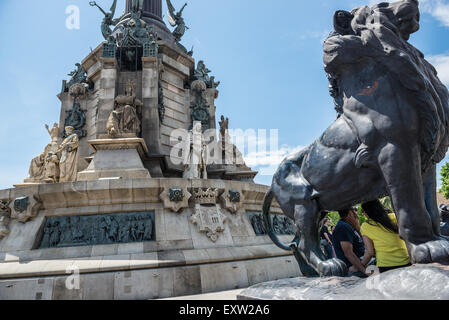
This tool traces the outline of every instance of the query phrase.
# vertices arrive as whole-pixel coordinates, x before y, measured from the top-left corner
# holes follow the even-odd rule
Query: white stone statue
[[[59,150],[57,142],[57,137],[55,142],[54,140],[48,144],[44,152],[45,156],[44,173],[44,178],[43,180],[47,183],[54,183],[58,182],[59,178],[59,161],[58,150]]]
[[[37,182],[43,179],[44,172],[45,158],[45,153],[46,152],[42,153],[38,156],[32,159],[29,170],[29,178],[25,179],[25,182]]]
[[[51,142],[46,146],[44,152],[42,153],[31,161],[29,171],[29,178],[25,179],[24,183],[44,183],[42,182],[52,183],[57,182],[59,174],[59,167],[58,169],[59,158],[57,154],[58,147],[57,142],[59,138],[59,128],[57,123],[55,123],[50,131],[49,125],[45,125],[45,126],[51,138]]]
[[[8,203],[4,202],[5,201],[0,201],[0,240],[9,234],[8,224],[9,225],[11,213],[10,215],[10,208],[8,207]]]
[[[45,127],[47,130],[51,138],[52,143],[53,142],[57,142],[59,137],[59,128],[58,123],[54,123],[54,124],[51,130],[50,129],[48,125],[45,125]]]
[[[63,182],[76,181],[77,173],[78,150],[79,144],[79,139],[76,133],[74,133],[74,127],[69,126],[64,129],[68,137],[61,143],[58,150],[61,154],[59,162],[60,176],[59,182]]]
[[[222,115],[219,123],[220,127],[220,140],[219,147],[221,148],[222,152],[223,159],[223,163],[229,165],[234,165],[237,167],[243,167],[247,168],[242,153],[238,149],[232,142],[232,139],[229,134],[229,119]]]
[[[120,95],[115,98],[115,106],[108,119],[107,124],[107,129],[109,136],[116,137],[125,134],[130,134],[139,135],[141,128],[141,124],[139,117],[143,104],[140,100],[136,98],[135,87],[136,83],[129,80],[125,87],[125,95]]]
[[[189,155],[185,165],[185,170],[182,178],[189,179],[207,179],[207,146],[203,137],[202,130],[202,125],[200,121],[195,121],[192,130],[190,134],[190,144]]]

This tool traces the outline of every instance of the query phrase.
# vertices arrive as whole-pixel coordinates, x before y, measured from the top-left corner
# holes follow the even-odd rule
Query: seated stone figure
[[[25,179],[25,182],[37,182],[41,180],[42,180],[44,171],[45,157],[45,153],[42,153],[36,157],[32,159],[29,170],[29,178]]]
[[[123,106],[119,106],[111,113],[107,123],[108,135],[115,136],[129,133],[134,134],[137,136],[140,132],[140,121],[137,115],[136,108],[130,105]]]
[[[47,124],[45,126],[51,138],[51,142],[46,146],[44,152],[39,155],[32,160],[30,165],[29,172],[29,177],[23,181],[26,183],[51,183],[58,182],[59,172],[58,166],[59,162],[59,158],[57,152],[58,147],[57,143],[59,136],[59,128],[56,122],[51,130]]]
[[[137,99],[134,91],[135,83],[129,81],[126,86],[125,95],[120,95],[115,98],[115,106],[108,119],[107,124],[107,130],[110,137],[118,137],[124,134],[131,134],[138,136],[141,130],[141,123],[139,117],[139,110],[143,105],[141,101]]]
[[[58,144],[55,142],[51,142],[53,143],[48,144],[45,151],[45,155],[44,176],[44,182],[49,183],[54,183],[59,182],[59,164],[60,160],[58,154]]]

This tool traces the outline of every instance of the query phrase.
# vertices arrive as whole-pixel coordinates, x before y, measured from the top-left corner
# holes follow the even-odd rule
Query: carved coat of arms
[[[224,231],[224,223],[227,218],[221,211],[220,205],[208,206],[197,204],[195,206],[195,213],[190,218],[190,222],[199,226],[199,232],[205,232],[212,242],[217,242],[219,235],[219,233]]]

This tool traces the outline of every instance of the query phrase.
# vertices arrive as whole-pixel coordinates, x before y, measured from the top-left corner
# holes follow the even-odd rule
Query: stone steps
[[[290,253],[282,250],[271,244],[254,246],[232,247],[201,249],[185,250],[177,250],[143,253],[132,253],[103,256],[98,256],[58,259],[23,260],[13,254],[4,254],[3,260],[6,262],[0,263],[0,279],[19,278],[42,276],[66,275],[68,270],[79,270],[80,273],[87,273],[108,272],[120,270],[128,270],[151,269],[170,267],[176,267],[188,265],[195,265],[241,261],[277,257],[283,257],[291,263],[295,262]],[[56,257],[61,255],[55,254]]]

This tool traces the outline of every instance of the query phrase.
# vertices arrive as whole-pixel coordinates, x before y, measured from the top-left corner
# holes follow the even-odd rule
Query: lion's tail
[[[270,218],[270,210],[271,206],[274,196],[274,194],[271,188],[270,189],[265,196],[263,206],[263,217],[265,228],[266,229],[269,236],[274,243],[275,244],[280,248],[287,251],[291,251],[292,250],[290,246],[285,244],[281,242],[275,233],[274,230],[271,219]]]

